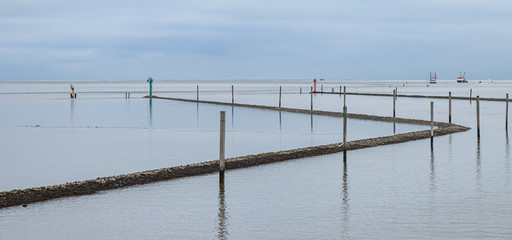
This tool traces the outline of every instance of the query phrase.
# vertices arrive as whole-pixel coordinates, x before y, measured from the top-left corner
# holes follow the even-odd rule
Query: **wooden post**
[[[232,84],[232,104],[234,104],[234,87]]]
[[[434,125],[434,103],[432,100],[430,106],[431,104],[431,138],[435,137],[434,136],[434,127],[433,129]]]
[[[334,89],[333,87],[331,92],[334,93]]]
[[[396,86],[395,89],[395,99],[397,99],[398,91]]]
[[[469,95],[470,102],[471,104],[472,94],[472,89],[470,89],[470,97]]]
[[[225,111],[221,111],[220,114],[220,140],[219,159],[219,167],[220,179],[222,183],[224,179],[225,161]]]
[[[323,83],[321,86],[321,91],[323,94]]]
[[[393,118],[397,117],[396,116],[396,104],[397,96],[397,92],[396,88],[393,92]]]
[[[340,96],[342,92],[342,86],[340,84]]]
[[[343,116],[343,143],[344,149],[346,152],[346,144],[347,126],[347,114],[346,97],[346,86],[344,86],[344,99]]]
[[[311,107],[311,111],[313,111],[313,89],[311,86],[310,98],[311,96],[311,105],[310,103]]]
[[[506,97],[506,122],[505,120],[506,126],[505,125],[507,131],[508,127],[508,105],[509,99],[509,95],[507,92]]]
[[[344,91],[343,89],[344,95],[344,106],[346,106],[346,86],[343,86]]]
[[[302,94],[302,87],[300,87],[300,94]]]
[[[347,108],[345,105],[343,108],[343,143],[344,151],[346,151],[346,145],[347,129]]]
[[[479,102],[480,104],[479,96],[477,96],[476,101],[476,106],[477,122],[477,137],[480,138],[480,111]]]
[[[452,95],[450,91],[449,94],[449,123],[452,123],[451,119],[452,119],[451,115],[452,103]]]
[[[199,87],[197,84],[196,89],[196,101],[199,101]]]
[[[279,95],[279,108],[281,108],[281,100],[282,90],[282,86],[280,86]]]

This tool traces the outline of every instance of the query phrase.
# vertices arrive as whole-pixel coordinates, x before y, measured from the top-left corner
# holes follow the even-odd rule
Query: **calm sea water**
[[[220,187],[217,174],[174,180],[104,192],[95,195],[67,198],[0,210],[0,236],[8,239],[220,239],[512,239],[512,187],[509,137],[505,128],[505,102],[481,102],[481,139],[476,138],[475,101],[453,101],[453,122],[474,128],[470,131],[435,138],[432,145],[429,139],[350,152],[296,160],[227,172],[225,185]],[[79,89],[79,98],[72,103],[65,95],[66,85],[54,93],[40,93],[51,88],[44,85],[39,91],[36,83],[24,83],[27,87],[0,85],[0,92],[17,92],[28,87],[39,94],[2,94],[2,183],[6,186],[27,178],[32,180],[16,185],[27,186],[42,182],[58,182],[67,177],[88,178],[118,172],[149,169],[161,166],[215,159],[218,153],[215,143],[208,151],[210,143],[217,141],[218,110],[227,110],[229,121],[232,108],[165,101],[153,101],[150,109],[148,99],[125,100],[123,91],[144,91],[145,83],[104,83],[123,89],[117,93],[97,93],[106,88],[102,83],[84,83]],[[282,113],[281,120],[276,112],[234,108],[229,135],[233,136],[230,154],[238,155],[328,143],[340,140],[340,119],[315,117],[312,133],[309,116]],[[309,82],[289,82],[233,82],[199,83],[203,99],[231,102],[231,84],[241,93],[234,96],[237,102],[257,104],[277,105],[279,85],[284,85],[283,106],[309,109],[309,94],[300,95],[298,88],[309,88]],[[396,85],[403,94],[446,95],[448,91],[460,96],[471,88],[474,94],[487,97],[502,97],[512,85],[508,81],[476,83],[465,85],[439,82],[437,86],[426,87],[423,82],[378,81],[372,82],[331,82],[332,87],[342,84],[349,86],[348,91],[373,92],[391,92]],[[392,98],[381,97],[346,96],[349,112],[390,116],[392,112]],[[420,119],[430,119],[430,99],[397,98],[397,116]],[[351,139],[393,134],[389,123],[349,120],[349,135]],[[195,98],[196,83],[172,82],[162,86],[155,85],[156,95]],[[343,99],[336,95],[316,94],[315,108],[340,112]],[[448,121],[448,100],[434,100],[436,121]],[[423,127],[406,125],[398,128],[402,132],[415,131]],[[177,150],[169,150],[173,142],[183,142]],[[23,112],[12,106],[17,104],[29,110]],[[200,153],[186,153],[195,147],[201,149]],[[36,164],[29,173],[22,173],[31,164]],[[51,178],[62,172],[70,173]],[[80,93],[87,86],[89,92]]]

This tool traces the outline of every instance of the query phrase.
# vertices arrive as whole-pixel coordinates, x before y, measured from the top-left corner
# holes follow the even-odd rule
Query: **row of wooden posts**
[[[220,111],[220,133],[219,156],[219,183],[224,185],[225,159],[225,111]],[[347,128],[347,117],[346,94],[346,87],[344,87],[344,95],[343,118],[343,145],[346,146]],[[281,102],[282,88],[280,85],[279,98],[279,108],[281,108]],[[313,93],[312,88],[310,93],[311,97],[311,111],[313,111]],[[234,104],[234,88],[232,84],[232,104]],[[196,98],[199,102],[199,87],[197,84],[197,93]],[[341,91],[341,85],[340,88]],[[302,93],[302,88],[301,91]]]
[[[393,118],[396,118],[396,103],[398,95],[398,90],[396,87],[393,91]],[[448,95],[449,105],[448,117],[449,123],[452,123],[452,94],[450,91]],[[508,130],[508,105],[509,95],[507,92],[506,97],[506,108],[505,125]],[[479,136],[479,96],[476,97],[477,107],[477,131]],[[313,112],[313,86],[310,89],[310,108]],[[278,105],[280,109],[282,106],[282,86],[279,87],[279,100]],[[346,114],[345,107],[346,109],[346,86],[343,86],[344,104],[344,114]],[[234,97],[234,85],[231,86],[231,101],[233,105],[235,102]],[[196,92],[197,90],[196,100],[199,101],[199,85],[197,85]],[[470,95],[469,99],[471,102],[472,96],[472,89],[470,89]],[[342,86],[340,86],[340,95],[342,92]],[[302,87],[300,87],[300,92],[302,95]],[[127,97],[129,98],[129,93],[127,93]],[[334,93],[334,88],[332,90]]]
[[[220,138],[219,163],[220,183],[224,184],[225,158],[225,111],[220,111]],[[346,146],[347,128],[347,117],[346,94],[346,86],[343,86],[343,94],[344,98],[343,107],[343,145]],[[477,129],[477,137],[480,138],[480,99],[478,95],[476,98],[476,107]],[[432,140],[434,136],[434,103],[432,100],[430,103],[431,116],[430,120],[431,124],[430,133]],[[396,102],[398,94],[397,93],[397,87],[393,91],[393,119],[397,118],[396,117]],[[451,123],[451,108],[452,95],[450,91],[448,96],[449,102],[449,123]],[[506,123],[506,130],[508,127],[508,102],[509,96],[507,92],[506,97]],[[311,94],[311,111],[313,111],[313,89],[311,86],[310,96]],[[280,86],[279,91],[279,108],[281,108],[281,104],[282,86]],[[232,104],[234,104],[234,87],[232,84]],[[197,101],[199,101],[199,87],[197,84]],[[471,100],[472,89],[470,89],[470,102]],[[300,93],[302,93],[302,88],[300,88]],[[341,93],[341,85],[340,87],[340,95]]]

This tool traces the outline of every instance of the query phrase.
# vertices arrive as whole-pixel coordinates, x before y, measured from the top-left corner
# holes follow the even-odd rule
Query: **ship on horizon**
[[[469,82],[465,79],[465,75],[466,73],[465,71],[463,75],[461,71],[459,77],[457,77],[457,83],[467,83]]]
[[[437,75],[435,72],[433,75],[431,71],[430,74],[429,84],[436,84],[437,82]]]

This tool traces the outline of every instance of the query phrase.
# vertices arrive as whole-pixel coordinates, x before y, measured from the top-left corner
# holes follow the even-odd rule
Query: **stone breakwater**
[[[449,96],[445,96],[425,95],[401,94],[398,94],[397,97],[416,98],[422,98],[443,99],[449,99]],[[350,95],[372,96],[390,97],[393,97],[393,94],[373,93],[364,93],[348,92],[345,94]],[[499,101],[503,102],[507,101],[506,98],[498,98],[480,97],[479,100],[484,101]],[[478,98],[475,96],[469,97],[453,96],[452,97],[453,100],[475,100]],[[318,94],[331,94],[340,95],[340,93],[338,92],[317,92],[319,91],[313,93]]]
[[[0,208],[21,205],[64,197],[92,194],[101,191],[108,190],[166,180],[185,177],[202,175],[217,172],[219,168],[218,160],[180,166],[146,171],[116,176],[98,178],[92,180],[80,181],[58,185],[33,188],[21,190],[14,190],[0,193]],[[226,160],[226,170],[249,167],[300,158],[316,156],[358,149],[398,143],[421,139],[430,138],[430,130],[426,130],[383,137],[365,139],[348,142],[346,145],[339,143],[289,150],[285,151],[265,153],[232,158]],[[439,128],[434,130],[434,135],[437,136],[469,130],[469,128],[453,124],[441,123],[435,123]],[[431,124],[427,121],[405,119],[401,119],[400,122],[404,122],[416,124]],[[383,117],[364,115],[356,115],[352,114],[352,117],[363,117],[370,120],[382,120]],[[294,109],[285,109],[288,111],[312,113],[311,111]],[[341,113],[319,112],[323,115],[339,114]],[[390,121],[385,116],[383,121]],[[243,106],[240,104],[234,104],[237,106]],[[267,109],[274,109],[272,106]]]
[[[343,112],[335,112],[316,110],[296,109],[292,108],[278,107],[259,105],[232,103],[212,101],[194,100],[177,98],[163,97],[152,96],[152,97],[147,96],[144,98],[150,98],[157,99],[178,101],[199,103],[220,105],[224,105],[250,108],[271,110],[278,111],[298,113],[308,114],[313,115],[320,115],[336,117],[343,117]],[[361,114],[347,113],[347,118],[365,120],[380,121],[401,123],[423,125],[430,125],[430,121],[413,119],[399,118],[387,117],[371,115]],[[442,122],[434,122],[434,126],[440,127],[444,127],[453,126],[453,124],[446,123]]]

